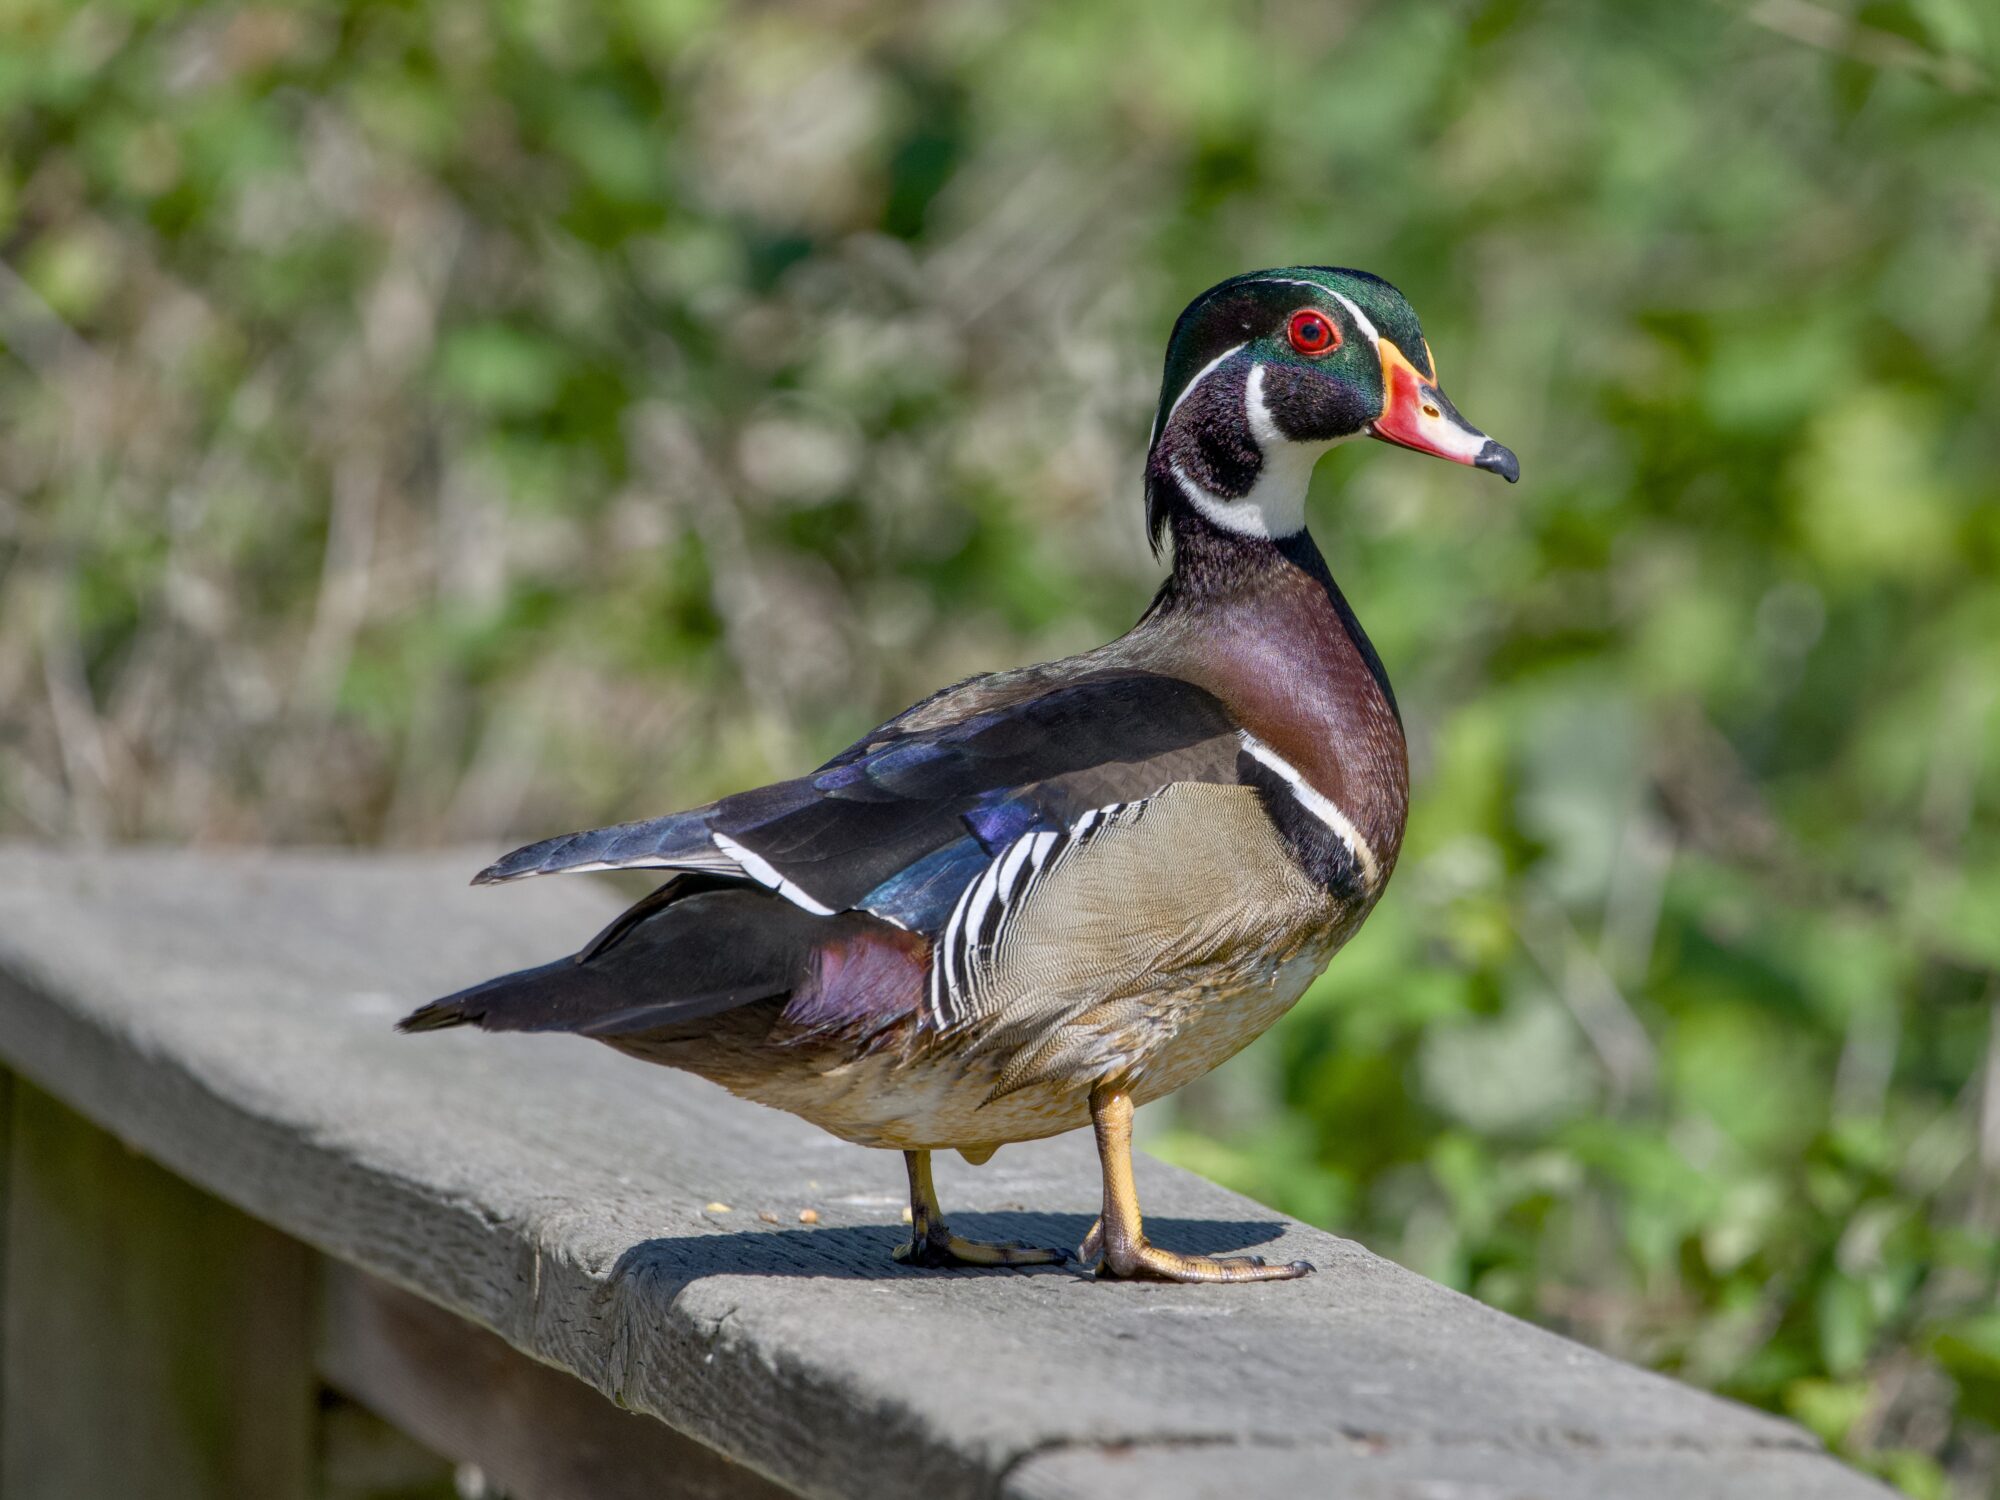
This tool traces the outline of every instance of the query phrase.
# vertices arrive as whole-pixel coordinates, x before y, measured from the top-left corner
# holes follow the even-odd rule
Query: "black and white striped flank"
[[[1133,826],[1143,818],[1151,797],[1088,810],[1065,830],[1030,833],[1008,844],[961,894],[933,951],[927,995],[928,1022],[935,1030],[949,1031],[965,1024],[981,1013],[989,980],[1004,955],[1013,919],[1024,910],[1042,884],[1112,828]]]

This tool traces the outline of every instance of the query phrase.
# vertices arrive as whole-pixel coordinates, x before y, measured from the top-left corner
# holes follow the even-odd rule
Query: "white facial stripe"
[[[1320,282],[1297,278],[1273,277],[1261,277],[1243,284],[1250,285],[1270,284],[1302,286],[1323,293],[1328,291]]]
[[[1247,346],[1247,342],[1238,344],[1218,355],[1200,370],[1180,391],[1166,413],[1164,419],[1157,420],[1148,446],[1157,442],[1160,433],[1166,423],[1170,421],[1179,407],[1197,387],[1225,361]]]
[[[1333,296],[1346,308],[1356,321],[1357,326],[1372,345],[1378,345],[1381,337],[1372,321],[1353,300],[1344,294],[1332,291]]]
[[[1234,501],[1208,491],[1175,463],[1170,471],[1185,497],[1212,525],[1234,534],[1263,539],[1291,536],[1304,529],[1306,496],[1312,471],[1320,456],[1346,437],[1325,441],[1298,441],[1288,438],[1276,422],[1264,397],[1266,367],[1260,363],[1251,368],[1245,386],[1245,421],[1263,456],[1258,475],[1248,494]],[[1308,279],[1264,276],[1249,284],[1296,285],[1335,299],[1345,308],[1364,337],[1378,345],[1381,337],[1370,317],[1349,297]],[[1196,387],[1231,357],[1247,347],[1247,341],[1221,353],[1200,370],[1179,393],[1153,431],[1150,442],[1156,445],[1163,429]]]
[[[783,876],[764,858],[723,833],[711,832],[711,839],[716,848],[728,857],[750,878],[814,915],[830,916],[834,914],[834,909],[816,900],[795,883]]]
[[[1372,892],[1379,878],[1379,867],[1372,849],[1347,817],[1332,802],[1310,785],[1302,773],[1247,730],[1239,730],[1239,736],[1244,748],[1251,756],[1283,779],[1300,805],[1330,829],[1344,843],[1360,867],[1366,888]]]
[[[1259,279],[1254,284],[1273,284],[1302,286],[1336,299],[1353,316],[1360,331],[1373,343],[1379,343],[1380,335],[1372,321],[1354,300],[1345,294],[1326,287],[1322,283],[1295,278],[1268,277]]]
[[[1278,426],[1263,396],[1268,367],[1260,363],[1253,367],[1246,381],[1245,405],[1247,422],[1253,437],[1267,456],[1274,450],[1291,441]]]

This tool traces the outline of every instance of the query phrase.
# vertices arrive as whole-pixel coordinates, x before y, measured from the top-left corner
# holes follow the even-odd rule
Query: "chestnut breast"
[[[1386,878],[1400,850],[1408,804],[1408,751],[1400,721],[1366,639],[1331,579],[1279,557],[1239,581],[1227,599],[1211,599],[1173,619],[1173,671],[1216,694],[1247,729],[1300,771],[1311,786],[1340,809],[1369,843]]]

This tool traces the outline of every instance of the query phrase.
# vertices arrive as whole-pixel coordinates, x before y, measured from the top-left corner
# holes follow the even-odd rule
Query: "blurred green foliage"
[[[1455,399],[1523,456],[1520,488],[1401,453],[1344,449],[1317,476],[1315,529],[1397,680],[1414,747],[1416,810],[1397,883],[1368,928],[1272,1039],[1154,1114],[1154,1146],[1499,1305],[1796,1418],[1917,1496],[1990,1494],[2000,1459],[2000,386],[2000,13],[1976,0],[1334,2],[769,5],[671,0],[175,6],[8,1],[0,10],[0,831],[45,837],[499,843],[690,803],[800,766],[948,678],[1086,646],[1128,625],[1152,587],[1136,479],[1166,328],[1187,297],[1253,265],[1330,260],[1387,274],[1419,308]]]

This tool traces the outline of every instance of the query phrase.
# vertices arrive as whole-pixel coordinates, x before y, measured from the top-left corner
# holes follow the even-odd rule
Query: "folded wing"
[[[1058,833],[1094,809],[1142,799],[1175,782],[1238,782],[1242,746],[1237,725],[1220,701],[1192,683],[1156,673],[1098,672],[989,707],[990,695],[968,694],[970,712],[942,723],[937,703],[890,723],[808,776],[743,793],[688,812],[545,840],[510,854],[477,877],[481,884],[556,872],[657,868],[735,877],[760,885],[814,916],[863,911],[912,932],[937,936],[962,895],[1002,850],[1037,832]]]

